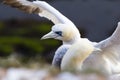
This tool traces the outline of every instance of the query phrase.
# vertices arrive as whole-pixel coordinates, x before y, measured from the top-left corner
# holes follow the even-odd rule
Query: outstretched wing
[[[120,68],[120,22],[119,22],[117,27],[113,34],[111,35],[113,36],[111,36],[105,40],[104,40],[100,42],[95,46],[99,47],[102,51],[102,53],[106,59],[112,63],[112,64],[119,65]]]
[[[42,17],[48,18],[50,20],[55,24],[62,23],[64,24],[65,23],[73,24],[70,20],[63,15],[57,10],[44,1],[37,1],[39,0],[34,1],[20,0],[4,0],[4,2],[3,3],[11,6],[19,9],[26,12],[31,13],[35,13]]]

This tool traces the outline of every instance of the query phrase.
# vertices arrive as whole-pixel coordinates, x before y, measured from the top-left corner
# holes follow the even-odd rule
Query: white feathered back
[[[62,70],[80,70],[83,62],[94,50],[94,47],[89,40],[85,39],[82,39],[76,42],[76,43],[71,46],[64,56],[62,60],[61,67]]]

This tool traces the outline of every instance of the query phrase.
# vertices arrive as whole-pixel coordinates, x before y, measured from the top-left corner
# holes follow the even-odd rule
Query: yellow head
[[[80,34],[78,30],[75,26],[68,24],[56,24],[58,25],[54,25],[52,28],[51,32],[50,32],[42,37],[41,39],[45,39],[52,38],[56,39],[61,40],[66,43],[74,43],[76,39],[77,41],[80,37]]]

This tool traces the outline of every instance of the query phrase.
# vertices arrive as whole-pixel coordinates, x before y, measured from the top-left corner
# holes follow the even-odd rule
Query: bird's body
[[[31,13],[35,13],[42,17],[44,17],[50,20],[55,24],[52,28],[51,32],[50,32],[41,38],[43,39],[52,38],[60,40],[63,42],[63,45],[58,48],[58,50],[57,50],[53,61],[53,65],[56,66],[57,62],[55,60],[60,58],[60,59],[65,55],[63,54],[67,55],[69,51],[70,50],[72,50],[73,49],[68,49],[75,43],[78,42],[83,39],[82,37],[81,39],[80,34],[77,28],[74,24],[73,22],[63,15],[57,10],[51,6],[47,3],[43,1],[35,1],[31,2],[26,0],[4,0],[4,3],[13,7],[15,7],[26,12]],[[120,23],[119,23],[117,28],[113,34],[113,35],[106,39],[98,43],[95,43],[91,42],[95,48],[97,48],[101,49],[100,53],[99,51],[91,53],[84,61],[83,59],[84,69],[86,66],[86,68],[91,66],[93,68],[104,68],[105,70],[106,71],[111,74],[111,73],[115,74],[116,73],[120,73],[120,39]],[[82,43],[75,47],[73,50],[74,51],[75,51],[74,49],[79,49],[79,45],[83,44]],[[69,45],[69,47],[67,46],[65,45]],[[59,53],[60,55],[60,56],[58,55]],[[100,63],[99,64],[99,65],[96,64]],[[86,50],[88,50],[87,48]],[[66,52],[67,50],[68,52]],[[65,61],[64,63],[66,63]],[[58,64],[60,64],[59,62]],[[70,68],[72,68],[71,66]]]
[[[115,31],[110,37],[100,42],[93,45],[92,43],[84,43],[84,40],[82,39],[78,42],[72,45],[74,47],[69,47],[71,48],[67,51],[62,60],[61,68],[64,70],[69,69],[68,65],[69,66],[71,65],[70,69],[75,69],[79,71],[84,70],[91,69],[98,70],[104,73],[109,75],[113,74],[117,74],[120,73],[120,34],[119,36],[120,30],[120,23],[118,23],[117,29]],[[91,51],[91,53],[89,54],[85,53],[87,52],[82,52],[82,48],[84,50],[85,48],[80,46],[84,45],[88,45],[86,44],[92,44],[92,48],[94,46],[95,48],[99,48],[101,50],[95,51]],[[85,54],[86,58],[84,60],[82,54]],[[88,51],[90,50],[86,48],[86,51]],[[75,58],[75,60],[71,59],[74,58]],[[85,47],[91,46],[89,45]],[[91,42],[90,40],[89,42]],[[82,60],[82,64],[81,62]]]
[[[68,50],[63,57],[61,64],[61,69],[64,70],[72,70],[73,72],[73,70],[77,71],[81,70],[82,66],[82,64],[84,61],[85,59],[86,61],[87,56],[88,58],[90,54],[94,51],[94,47],[89,40],[85,39],[80,39],[82,40],[79,40],[72,45]]]

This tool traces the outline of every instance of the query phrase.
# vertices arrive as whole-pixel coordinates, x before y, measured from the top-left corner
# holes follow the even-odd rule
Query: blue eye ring
[[[60,31],[58,31],[54,32],[60,36],[62,36],[62,32]]]

